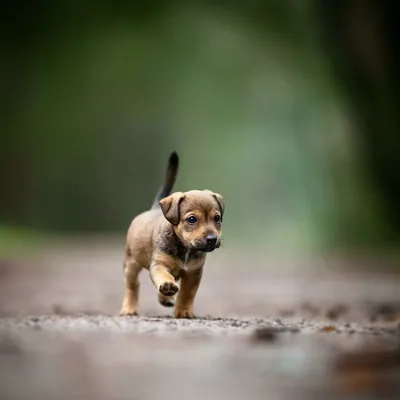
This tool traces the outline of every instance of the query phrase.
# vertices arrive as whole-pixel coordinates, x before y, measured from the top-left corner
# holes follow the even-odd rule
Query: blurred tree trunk
[[[371,177],[385,209],[388,226],[392,233],[399,235],[400,217],[400,140],[398,136],[399,118],[399,87],[398,79],[399,63],[397,55],[398,43],[398,19],[394,0],[339,0],[335,1],[317,0],[318,16],[323,34],[324,46],[329,54],[334,71],[354,114],[357,138],[362,147],[365,165]]]
[[[0,218],[4,218],[9,223],[17,223],[26,218],[27,214],[26,200],[31,179],[30,150],[30,141],[23,133],[25,129],[22,129],[25,122],[21,120],[11,123],[16,110],[18,110],[19,105],[24,99],[24,86],[26,83],[26,69],[21,61],[9,57],[2,63],[2,75],[0,79],[0,85],[2,96],[0,116],[2,131],[0,141],[0,169],[1,173],[0,178]],[[6,58],[9,54],[5,52],[3,54]]]

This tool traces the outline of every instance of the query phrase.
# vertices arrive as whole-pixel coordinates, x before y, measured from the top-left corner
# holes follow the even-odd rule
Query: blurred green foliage
[[[113,230],[124,232],[133,216],[150,205],[164,174],[165,164],[170,151],[177,150],[181,157],[181,167],[176,189],[207,188],[223,193],[227,203],[225,230],[228,243],[244,243],[282,250],[317,250],[346,245],[367,245],[387,239],[389,224],[383,213],[384,206],[365,167],[344,92],[335,80],[324,48],[319,39],[319,21],[312,1],[194,2],[53,2],[26,3],[22,10],[10,5],[3,15],[2,31],[7,34],[1,66],[1,81],[4,105],[1,118],[0,166],[4,174],[0,216],[3,222],[46,230],[75,231]]]

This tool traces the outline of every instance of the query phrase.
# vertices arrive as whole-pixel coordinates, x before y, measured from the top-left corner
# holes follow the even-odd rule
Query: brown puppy
[[[225,207],[222,196],[207,190],[194,190],[186,192],[171,193],[177,175],[179,160],[177,155],[174,151],[170,156],[165,181],[150,210],[140,214],[133,219],[127,234],[124,266],[125,288],[125,294],[120,316],[138,315],[139,273],[143,268],[149,270],[151,279],[157,289],[159,302],[164,306],[171,307],[175,305],[175,295],[178,291],[174,314],[176,318],[194,318],[193,305],[196,293],[201,279],[203,266],[205,262],[206,254],[220,247],[221,235],[221,225]],[[177,283],[181,278],[181,284],[179,289]]]

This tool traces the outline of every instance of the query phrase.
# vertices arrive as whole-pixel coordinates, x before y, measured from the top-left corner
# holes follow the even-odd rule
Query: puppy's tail
[[[166,174],[165,179],[163,185],[159,190],[153,202],[151,209],[159,208],[159,201],[165,197],[169,196],[171,194],[173,187],[175,183],[179,165],[179,159],[178,155],[174,150],[169,157]]]

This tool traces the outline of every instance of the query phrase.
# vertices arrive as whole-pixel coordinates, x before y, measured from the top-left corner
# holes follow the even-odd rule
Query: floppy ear
[[[171,224],[175,226],[179,224],[180,218],[180,205],[185,196],[184,192],[176,192],[160,200],[159,204],[164,216]]]
[[[221,215],[221,220],[223,219],[223,215],[225,210],[225,204],[223,196],[217,193],[213,192],[209,190],[204,190],[209,193],[214,197],[217,202],[218,203]]]

